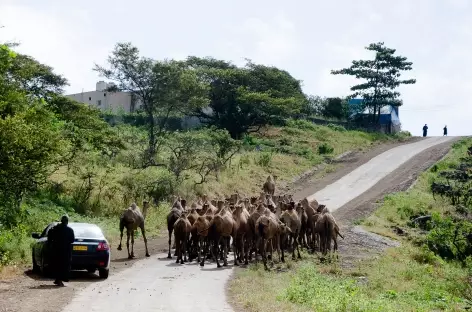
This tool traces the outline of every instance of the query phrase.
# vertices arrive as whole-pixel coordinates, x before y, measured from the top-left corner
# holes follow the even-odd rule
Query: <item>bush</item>
[[[272,161],[273,155],[274,154],[266,152],[262,152],[258,157],[256,163],[261,166],[264,167],[269,167]]]
[[[320,155],[331,154],[334,152],[334,148],[330,146],[330,145],[326,143],[322,143],[322,144],[318,146],[318,152]]]
[[[344,132],[347,131],[343,126],[330,123],[326,126],[334,131]]]

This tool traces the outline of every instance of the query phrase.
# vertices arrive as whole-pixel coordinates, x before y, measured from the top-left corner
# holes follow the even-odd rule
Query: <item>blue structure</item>
[[[397,132],[401,130],[401,123],[399,117],[399,113],[398,106],[386,105],[380,109],[379,125],[380,131],[387,133],[393,133]],[[362,109],[362,105],[363,99],[352,99],[348,102],[350,114],[350,119],[362,121],[369,121],[371,114],[368,108]]]

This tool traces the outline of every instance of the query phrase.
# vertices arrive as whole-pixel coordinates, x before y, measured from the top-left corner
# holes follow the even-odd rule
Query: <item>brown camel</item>
[[[186,213],[182,213],[180,218],[178,218],[174,225],[174,239],[176,243],[176,250],[177,258],[176,263],[179,263],[180,259],[180,264],[184,264],[184,262],[187,262],[187,244],[192,227]]]
[[[264,214],[258,218],[256,222],[256,228],[259,236],[261,240],[261,252],[264,265],[265,269],[268,270],[267,263],[267,258],[266,254],[267,244],[271,241],[275,241],[275,246],[278,254],[279,262],[281,261],[280,254],[280,226],[278,221],[272,217]],[[273,254],[272,256],[273,247],[270,252],[271,254],[271,258],[273,261]]]
[[[134,234],[138,227],[140,228],[142,233],[145,245],[146,257],[150,257],[148,250],[147,243],[147,239],[145,233],[145,222],[144,222],[148,207],[149,203],[146,201],[143,202],[143,214],[140,210],[136,203],[132,203],[122,214],[120,218],[119,229],[120,227],[120,243],[117,250],[122,251],[122,241],[124,228],[126,227],[127,237],[127,243],[128,259],[131,259],[135,257],[134,252]],[[129,247],[129,243],[131,237],[131,253]]]
[[[218,255],[218,246],[223,243],[223,266],[227,266],[227,256],[228,252],[229,242],[231,238],[234,234],[234,220],[230,212],[228,207],[225,207],[215,215],[212,222],[214,225],[215,229],[214,246],[215,250],[214,255]],[[216,256],[217,268],[221,267],[221,266],[218,260],[218,256]]]
[[[212,222],[213,216],[205,215],[203,216],[199,216],[192,227],[195,229],[198,241],[197,247],[198,251],[197,255],[200,266],[204,266],[204,262],[206,257],[208,253],[209,243],[208,239],[211,233],[211,228],[213,224]],[[202,258],[202,249],[204,254]]]
[[[274,195],[276,186],[275,183],[277,179],[277,177],[278,176],[274,175],[275,176],[269,175],[266,180],[266,181],[263,185],[263,191],[273,196]]]
[[[234,230],[235,232],[233,236],[234,252],[239,254],[235,261],[234,265],[239,265],[237,261],[238,259],[242,262],[244,257],[244,264],[247,265],[248,263],[248,252],[249,244],[246,237],[250,230],[248,221],[249,215],[248,211],[241,205],[237,205],[233,213],[234,224],[235,224]]]
[[[171,243],[172,233],[174,229],[174,225],[176,221],[180,218],[183,212],[183,208],[181,204],[181,200],[182,199],[178,198],[177,199],[172,206],[171,210],[168,214],[167,216],[167,220],[168,236],[169,236],[168,243],[169,246],[168,257],[170,259],[172,258],[171,253]],[[176,251],[175,255],[177,253],[177,249]]]
[[[291,204],[287,205],[287,209],[282,213],[280,218],[284,223],[290,230],[290,236],[289,243],[292,249],[292,259],[296,260],[295,259],[295,249],[297,249],[298,257],[300,260],[301,258],[299,247],[298,237],[301,229],[301,219],[297,212],[296,212],[294,208],[295,204],[293,201]]]

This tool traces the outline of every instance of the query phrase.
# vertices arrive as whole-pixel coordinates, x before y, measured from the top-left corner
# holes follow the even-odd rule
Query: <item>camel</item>
[[[300,217],[301,225],[298,240],[300,245],[301,243],[304,247],[308,248],[307,239],[308,217],[303,205],[299,202],[296,207],[296,211],[299,217]]]
[[[301,229],[301,219],[297,212],[294,209],[295,203],[293,202],[288,205],[286,210],[282,213],[280,218],[284,223],[290,230],[290,239],[292,251],[292,259],[296,260],[295,259],[295,250],[297,248],[298,258],[301,259],[299,247],[298,237]]]
[[[180,218],[175,222],[174,227],[174,239],[176,243],[176,250],[177,258],[176,263],[179,263],[180,259],[180,264],[184,264],[184,262],[187,262],[187,244],[191,230],[191,225],[186,213],[182,213]]]
[[[172,206],[171,210],[167,216],[167,225],[169,238],[168,241],[169,249],[167,258],[171,259],[172,258],[171,253],[171,243],[172,233],[174,229],[174,225],[177,220],[181,217],[183,210],[183,208],[181,204],[181,199],[177,198]],[[175,255],[176,253],[177,255],[177,249],[176,251]]]
[[[308,246],[312,246],[311,247],[314,252],[315,248],[315,234],[314,229],[315,223],[314,216],[319,206],[317,201],[315,200],[309,202],[307,198],[305,198],[300,202],[304,209],[307,216],[307,221],[306,234]]]
[[[189,259],[190,261],[195,258],[196,253],[197,255],[198,241],[198,236],[196,230],[196,228],[192,225],[194,225],[199,216],[199,215],[196,210],[197,206],[194,202],[191,207],[191,209],[187,216],[188,221],[189,221],[192,226],[191,233],[191,240],[189,241],[189,245],[187,249],[189,252]]]
[[[275,192],[275,187],[276,189],[275,183],[277,179],[277,177],[278,176],[274,175],[275,176],[269,175],[266,180],[266,181],[263,185],[263,191],[273,196]]]
[[[234,229],[235,225],[232,215],[227,207],[225,207],[216,214],[213,218],[212,222],[214,226],[215,231],[214,244],[215,251],[214,253],[216,256],[217,267],[220,268],[221,266],[218,260],[218,252],[217,254],[218,247],[222,242],[223,246],[223,266],[228,266],[227,259],[228,247],[231,236],[235,237],[234,236]]]
[[[334,244],[333,248],[334,252],[336,252],[338,247],[337,242],[337,238],[338,234],[343,240],[344,238],[339,231],[339,227],[335,220],[334,216],[331,214],[325,205],[320,205],[320,210],[322,211],[321,215],[325,216],[325,241],[325,250],[326,252],[331,250],[331,241],[332,239]]]
[[[147,201],[143,201],[143,214],[140,210],[136,203],[132,203],[122,214],[120,218],[119,226],[120,230],[120,243],[117,249],[120,251],[122,250],[122,241],[124,228],[126,227],[127,237],[127,243],[128,259],[131,259],[135,257],[134,252],[134,234],[138,227],[140,228],[144,240],[145,246],[146,257],[150,257],[148,250],[147,243],[147,239],[145,233],[145,216],[146,216],[149,203]],[[129,243],[131,237],[131,253],[129,247]]]
[[[262,214],[257,220],[255,226],[257,232],[262,241],[261,242],[261,252],[264,265],[265,269],[268,270],[267,264],[267,260],[266,251],[268,242],[275,239],[275,242],[279,260],[279,262],[281,261],[280,254],[280,225],[278,221],[274,218],[266,214]],[[273,259],[272,253],[273,247],[270,252],[271,254],[271,259]]]
[[[233,217],[235,226],[234,230],[235,232],[233,237],[234,237],[233,243],[235,248],[234,249],[234,253],[238,252],[239,256],[235,261],[234,265],[239,265],[237,261],[238,259],[242,262],[243,257],[244,259],[244,264],[247,265],[248,263],[248,251],[249,245],[246,239],[246,235],[250,232],[249,224],[248,222],[249,214],[247,210],[241,205],[237,205],[233,213]]]

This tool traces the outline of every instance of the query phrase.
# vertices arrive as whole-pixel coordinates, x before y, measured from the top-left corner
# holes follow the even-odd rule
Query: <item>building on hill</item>
[[[371,111],[367,107],[362,111],[362,99],[351,99],[348,103],[349,105],[350,119],[361,126],[367,128],[373,128],[383,133],[395,133],[401,131],[401,123],[399,117],[399,106],[386,105],[380,109],[380,116],[377,124],[372,124],[372,115]]]
[[[96,90],[67,95],[65,96],[77,101],[83,103],[93,106],[101,110],[110,110],[116,112],[123,111],[126,113],[132,113],[136,111],[141,105],[139,100],[129,92],[106,92],[107,88],[112,86],[103,81],[96,82]]]

